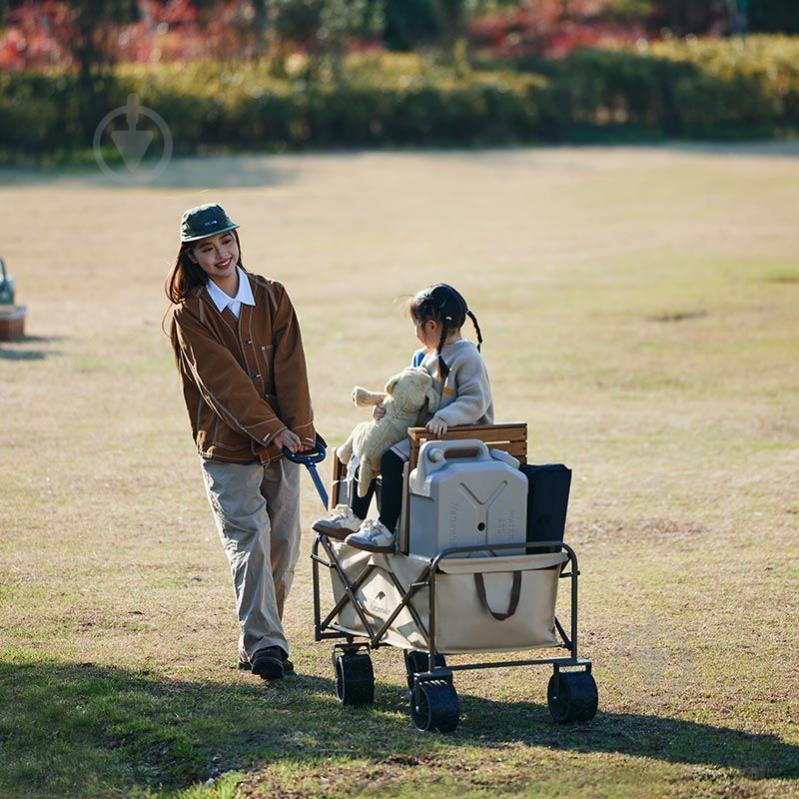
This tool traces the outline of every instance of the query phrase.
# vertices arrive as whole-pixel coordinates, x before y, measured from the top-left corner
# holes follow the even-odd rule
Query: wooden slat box
[[[8,341],[24,338],[24,325],[26,313],[26,307],[12,305],[8,306],[0,305],[0,341]]]

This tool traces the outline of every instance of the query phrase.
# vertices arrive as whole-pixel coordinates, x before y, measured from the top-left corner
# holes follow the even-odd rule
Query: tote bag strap
[[[503,621],[512,616],[516,611],[519,603],[522,579],[522,573],[519,571],[514,571],[510,599],[507,612],[503,613],[495,612],[489,605],[487,600],[484,581],[482,572],[474,574],[474,578],[479,599],[484,608],[490,613],[493,618],[499,621]]]

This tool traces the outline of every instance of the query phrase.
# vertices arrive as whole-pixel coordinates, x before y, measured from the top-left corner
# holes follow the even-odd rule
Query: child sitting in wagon
[[[444,435],[449,427],[476,424],[494,424],[494,414],[490,383],[480,351],[482,336],[477,320],[460,293],[451,286],[441,283],[422,290],[410,300],[409,309],[417,338],[425,346],[414,354],[411,365],[424,367],[432,375],[434,388],[440,395],[439,408],[425,427],[436,436]],[[328,516],[315,522],[313,530],[334,538],[343,539],[353,547],[373,552],[393,552],[395,548],[395,529],[401,512],[403,467],[410,457],[410,440],[406,438],[386,452],[381,459],[382,488],[379,518],[366,519],[375,489],[374,479],[365,496],[359,497],[355,491],[351,505],[338,504]],[[477,337],[477,345],[463,338],[461,330],[467,316],[472,320]],[[378,405],[373,413],[378,419],[385,411]]]

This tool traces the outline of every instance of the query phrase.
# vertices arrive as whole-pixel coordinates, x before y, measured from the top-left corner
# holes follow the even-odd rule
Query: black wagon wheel
[[[414,678],[414,674],[426,673],[429,669],[429,655],[427,652],[418,650],[405,650],[404,656],[407,680],[409,690],[413,690]],[[434,663],[436,668],[446,668],[446,662],[444,654],[436,654]]]
[[[595,716],[598,705],[598,691],[593,675],[588,671],[560,671],[556,669],[549,681],[547,693],[548,707],[553,720],[559,723],[567,723],[591,720]]]
[[[453,685],[445,680],[433,680],[419,683],[414,687],[411,696],[411,719],[415,728],[420,731],[436,731],[444,733],[452,732],[457,728],[460,716],[460,711],[458,695]]]
[[[343,653],[335,651],[333,657],[336,679],[336,694],[339,701],[345,705],[358,705],[369,704],[374,701],[374,676],[371,659],[368,653]]]

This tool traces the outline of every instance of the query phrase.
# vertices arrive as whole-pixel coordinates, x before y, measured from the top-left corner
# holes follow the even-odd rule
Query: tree
[[[441,36],[441,25],[439,17],[430,0],[386,0],[385,11],[385,25],[383,33],[383,39],[386,46],[393,50],[409,51],[439,40]]]
[[[45,2],[37,4],[45,14],[65,10],[67,13],[61,17],[65,28],[63,38],[74,62],[79,70],[83,83],[89,84],[93,77],[114,60],[113,38],[109,36],[109,31],[121,25],[136,21],[140,16],[138,0],[63,0],[59,2]],[[5,16],[5,11],[23,6],[23,0],[0,0],[0,16]]]
[[[700,3],[693,0],[652,0],[651,4],[652,10],[649,18],[650,24],[655,30],[667,29],[677,36],[684,36],[688,34],[703,34],[713,29],[718,30],[723,30],[729,27],[730,15],[730,3],[736,0],[708,0]]]
[[[75,107],[65,115],[71,134],[79,140],[90,142],[96,125],[112,105],[114,79],[107,68],[114,62],[118,31],[120,26],[136,21],[139,17],[139,8],[137,0],[53,0],[33,4],[19,0],[0,0],[0,17],[5,18],[7,10],[29,10],[32,5],[56,30],[56,38],[71,58],[73,64],[78,70],[77,92],[74,98]]]
[[[254,47],[256,54],[260,55],[263,51],[265,45],[269,22],[268,5],[267,0],[252,0],[252,8],[253,12],[252,23],[252,27],[255,45]]]
[[[443,49],[448,62],[460,70],[468,64],[468,38],[469,24],[478,7],[478,0],[433,0],[433,5],[438,15],[441,24]]]
[[[430,0],[440,22],[442,48],[448,63],[461,70],[469,66],[469,31],[471,22],[479,14],[505,8],[513,8],[522,5],[522,0]]]
[[[305,47],[309,56],[309,70],[314,73],[321,63],[328,62],[337,78],[341,76],[348,40],[355,37],[372,38],[378,36],[383,26],[383,0],[272,0],[276,36],[282,42],[292,42]]]
[[[737,35],[744,35],[748,32],[749,0],[728,0],[728,5],[730,21],[730,33]]]
[[[780,33],[795,34],[799,33],[799,4],[794,0],[750,0],[750,8],[749,17],[751,30],[774,33]]]

